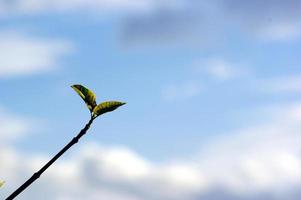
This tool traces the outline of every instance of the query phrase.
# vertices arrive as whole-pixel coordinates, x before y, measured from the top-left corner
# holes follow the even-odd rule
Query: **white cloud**
[[[14,140],[18,139],[26,134],[31,130],[32,130],[33,120],[23,117],[18,116],[14,114],[13,114],[2,107],[0,107],[0,144],[5,144]]]
[[[301,37],[301,26],[298,24],[294,24],[286,23],[282,24],[280,23],[274,25],[268,26],[264,29],[261,30],[258,34],[261,39],[268,41],[282,41],[295,40]]]
[[[276,77],[264,79],[260,80],[262,79],[257,80],[256,84],[255,84],[258,89],[264,92],[278,93],[292,92],[301,92],[301,86],[300,88],[301,82],[301,76],[299,75],[288,75],[286,76]]]
[[[123,147],[105,148],[95,144],[86,144],[81,151],[76,153],[71,159],[57,162],[54,166],[43,175],[37,184],[33,185],[31,190],[27,192],[19,198],[30,199],[35,199],[40,198],[56,200],[63,199],[71,199],[75,197],[79,199],[102,199],[107,197],[112,200],[127,199],[139,200],[146,199],[182,199],[200,190],[203,186],[202,181],[198,178],[199,172],[195,169],[187,164],[183,165],[172,164],[160,166],[150,163],[135,153]],[[3,173],[3,179],[7,180],[7,184],[2,195],[6,195],[23,180],[23,176],[28,176],[39,168],[41,164],[46,162],[46,158],[34,156],[26,155],[12,151],[6,149],[0,158],[6,161],[0,165],[0,169]],[[50,194],[45,196],[44,191]]]
[[[102,11],[102,15],[107,12],[120,11],[131,11],[133,10],[137,12],[147,11],[147,10],[151,9],[156,2],[152,0],[46,0],[42,1],[36,0],[17,0],[13,1],[0,1],[0,16],[7,17],[13,15],[32,15],[59,12],[88,11],[95,11],[95,13]]]
[[[215,79],[220,80],[227,80],[244,77],[245,76],[249,73],[246,68],[242,67],[244,66],[239,66],[225,61],[225,60],[215,58],[217,59],[210,59],[206,62],[203,64],[197,64],[200,66],[197,66],[202,72],[203,70],[209,74],[209,75]]]
[[[107,172],[112,171],[109,173],[104,173],[104,176],[108,176],[107,178],[114,180],[115,179],[119,180],[122,179],[130,181],[133,180],[138,179],[144,176],[149,173],[152,167],[150,163],[146,162],[143,158],[124,147],[120,147],[110,148],[106,150],[102,149],[96,145],[90,145],[89,149],[84,149],[82,153],[84,157],[88,159],[95,160],[94,155],[95,157],[95,152],[98,152],[98,157],[96,162],[98,162],[97,168],[100,169],[96,171],[103,171]]]
[[[37,73],[46,72],[56,69],[58,67],[60,58],[64,55],[70,53],[73,49],[72,45],[68,42],[63,40],[47,39],[33,37],[21,32],[15,31],[0,31],[0,52],[1,56],[0,65],[0,78],[3,78],[16,76],[33,74]]]
[[[201,84],[196,81],[185,81],[185,82],[173,84],[166,86],[162,89],[162,98],[167,101],[170,101],[187,99],[198,96],[203,90],[204,89]]]
[[[269,112],[269,117],[262,122],[257,126],[241,130],[218,138],[204,147],[200,155],[201,159],[200,167],[209,175],[208,179],[212,181],[213,185],[221,185],[229,191],[248,196],[253,193],[269,193],[277,197],[281,193],[289,193],[297,187],[300,187],[301,183],[300,179],[301,175],[301,150],[300,146],[301,138],[300,132],[301,128],[300,124],[301,120],[300,116],[300,104],[289,105],[269,108],[257,113],[257,117],[267,116],[266,113]],[[287,197],[285,199],[291,199]]]

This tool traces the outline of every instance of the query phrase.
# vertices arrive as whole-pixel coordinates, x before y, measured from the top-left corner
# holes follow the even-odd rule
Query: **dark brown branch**
[[[16,197],[23,191],[28,187],[42,175],[47,169],[48,168],[59,158],[69,149],[75,144],[76,144],[83,135],[85,135],[88,130],[93,122],[94,118],[92,116],[90,120],[82,130],[81,130],[79,134],[75,137],[58,153],[46,164],[30,178],[22,185],[8,197],[7,196],[6,200],[12,200]]]

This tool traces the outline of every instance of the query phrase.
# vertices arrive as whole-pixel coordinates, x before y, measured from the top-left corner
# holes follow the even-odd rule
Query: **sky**
[[[251,1],[225,0],[198,1],[194,0],[17,0],[12,1],[0,0],[0,102],[0,179],[7,182],[0,189],[0,199],[4,199],[44,164],[84,127],[90,116],[84,103],[70,86],[74,84],[82,84],[96,92],[98,103],[108,100],[118,100],[128,103],[115,111],[104,115],[94,122],[88,134],[74,147],[45,172],[39,180],[17,198],[21,200],[39,199],[54,200],[217,200],[297,200],[301,190],[301,59],[301,0],[255,0]]]

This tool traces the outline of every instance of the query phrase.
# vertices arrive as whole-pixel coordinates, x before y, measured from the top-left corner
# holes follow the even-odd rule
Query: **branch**
[[[83,135],[85,135],[88,130],[93,122],[93,120],[96,118],[91,117],[91,118],[84,128],[80,131],[78,135],[75,137],[58,153],[46,164],[38,171],[31,176],[33,177],[30,178],[22,185],[10,195],[10,196],[5,199],[7,200],[12,200],[25,190],[28,187],[40,177],[53,163],[59,158],[68,150],[75,144],[78,143],[78,142]]]

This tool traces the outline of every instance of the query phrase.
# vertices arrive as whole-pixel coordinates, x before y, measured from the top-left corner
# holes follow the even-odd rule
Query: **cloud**
[[[264,40],[271,41],[280,41],[295,40],[300,38],[301,34],[301,25],[299,24],[284,23],[282,24],[278,24],[272,25],[268,27],[262,29],[258,36]]]
[[[203,90],[204,89],[200,83],[196,81],[185,81],[185,82],[173,84],[166,86],[163,88],[161,94],[163,99],[167,101],[182,100],[183,100],[195,97],[199,95]]]
[[[15,16],[33,16],[57,13],[93,13],[97,15],[123,15],[124,23],[121,34],[122,41],[126,44],[130,45],[147,43],[152,45],[156,44],[161,45],[165,44],[196,45],[208,46],[217,45],[226,40],[233,32],[242,33],[246,36],[251,35],[251,36],[264,41],[287,41],[299,39],[301,35],[301,27],[300,14],[301,4],[299,0],[289,0],[285,1],[277,0],[267,0],[263,1],[257,0],[245,3],[238,0],[218,0],[206,1],[184,0],[166,0],[162,1],[152,0],[78,0],[74,1],[68,0],[17,0],[13,1],[0,1],[0,15],[3,19]]]
[[[0,52],[1,56],[0,65],[0,78],[7,78],[17,76],[34,74],[39,73],[52,71],[58,67],[60,58],[65,55],[69,53],[73,50],[73,46],[70,42],[62,40],[49,39],[45,39],[37,37],[30,36],[25,33],[11,30],[9,31],[5,30],[0,32]]]
[[[245,67],[239,66],[237,64],[233,64],[226,61],[222,59],[216,58],[212,59],[210,59],[205,62],[200,63],[196,63],[198,71],[203,71],[213,78],[217,80],[225,81],[228,80],[244,77],[250,73]]]
[[[295,200],[299,198],[301,183],[301,138],[300,134],[301,108],[300,102],[289,105],[281,105],[258,111],[258,116],[265,116],[260,124],[242,129],[230,132],[221,136],[215,136],[202,145],[200,152],[194,155],[194,159],[168,160],[161,163],[152,162],[127,148],[118,146],[112,147],[101,146],[95,143],[85,144],[70,157],[61,159],[42,176],[40,180],[21,196],[20,199],[38,199],[42,197],[46,200],[90,199],[92,200],[108,198],[112,200],[124,199],[129,200],[196,200],[200,199],[221,200],[229,199],[236,200],[248,200],[252,199],[265,200]],[[12,148],[1,148],[0,163],[1,178],[6,180],[6,187],[2,188],[0,197],[4,197],[28,177],[50,158],[46,156],[22,153]]]
[[[159,166],[149,162],[132,151],[123,147],[102,147],[96,144],[87,144],[81,150],[75,154],[72,158],[58,162],[44,175],[37,185],[33,185],[31,190],[24,193],[23,199],[33,199],[42,198],[55,200],[62,199],[97,199],[110,198],[111,200],[126,199],[138,200],[143,199],[184,199],[204,186],[202,182],[198,177],[200,173],[191,166],[183,164],[182,165],[172,164]],[[0,164],[0,171],[5,171],[3,179],[7,180],[6,186],[2,195],[8,195],[8,192],[22,182],[24,176],[28,176],[39,168],[41,164],[46,162],[46,157],[41,157],[26,155],[5,149],[4,154],[0,154],[0,159],[6,161]],[[52,195],[43,195],[46,192]]]
[[[176,45],[184,46],[189,45],[197,46],[201,44],[205,46],[219,43],[222,38],[217,36],[220,31],[222,24],[220,21],[213,20],[219,17],[215,3],[198,2],[189,0],[190,1],[170,1],[170,4],[159,4],[156,9],[154,9],[146,13],[134,13],[128,16],[124,22],[122,34],[122,40],[126,44],[132,45],[139,44]]]
[[[0,1],[0,16],[4,17],[8,17],[18,15],[41,15],[51,13],[70,13],[76,11],[95,11],[95,13],[99,13],[100,10],[103,14],[107,12],[124,11],[131,11],[140,12],[145,11],[151,8],[157,1],[149,0],[75,0],[46,0],[42,1],[36,0],[17,0],[13,1]]]
[[[175,6],[166,6],[165,4],[145,14],[141,13],[131,16],[125,21],[123,35],[123,40],[129,43],[135,43],[162,44],[166,44],[174,43],[181,44],[200,45],[204,47],[217,45],[226,41],[229,35],[233,35],[233,33],[238,33],[244,36],[256,38],[263,41],[270,41],[274,42],[281,41],[287,41],[299,39],[301,35],[301,27],[300,14],[301,4],[299,0],[291,0],[287,1],[273,0],[259,1],[261,0],[250,1],[246,3],[238,0],[214,0],[209,2],[188,0],[186,1],[173,1]]]
[[[245,3],[238,0],[222,0],[223,4],[224,10],[232,20],[244,30],[248,32],[253,33],[259,37],[265,40],[272,41],[282,41],[296,39],[300,38],[301,34],[301,26],[300,16],[301,2],[298,0],[290,0],[286,1],[276,0],[268,0],[262,1],[258,0]]]
[[[129,149],[121,146],[111,147],[106,147],[93,143],[86,144],[69,159],[62,159],[49,169],[38,182],[40,184],[33,184],[32,189],[23,193],[19,199],[35,199],[43,197],[46,200],[85,199],[92,199],[107,198],[113,200],[139,200],[148,198],[155,199],[161,198],[170,199],[181,199],[188,195],[193,191],[198,191],[203,184],[197,177],[199,173],[196,169],[189,165],[172,163],[159,165],[152,163]],[[4,199],[21,183],[39,169],[49,160],[48,156],[40,154],[34,154],[26,153],[15,148],[15,146],[11,143],[20,139],[34,129],[35,122],[26,118],[11,113],[1,107],[0,112],[0,164],[1,180],[6,180],[7,183],[0,193],[0,198]],[[44,196],[45,193],[52,194]]]
[[[0,106],[0,144],[3,145],[13,141],[20,138],[27,134],[30,130],[32,130],[33,123],[33,119],[25,118],[26,117],[21,117],[8,111],[8,110]]]
[[[300,89],[301,81],[301,76],[299,75],[288,75],[286,76],[276,77],[259,80],[258,79],[256,84],[255,84],[257,88],[261,88],[259,89],[264,92],[274,93],[278,93],[297,92],[301,92],[301,87]]]

